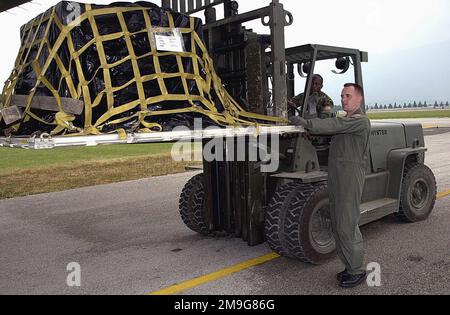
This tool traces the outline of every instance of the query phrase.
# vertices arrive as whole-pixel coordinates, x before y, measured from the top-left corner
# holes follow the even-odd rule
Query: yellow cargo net
[[[175,29],[174,18],[170,12],[166,11],[169,27],[153,27],[146,7],[131,7],[97,8],[93,9],[91,5],[85,4],[85,11],[75,20],[67,25],[63,24],[54,9],[48,14],[44,14],[27,24],[22,31],[22,46],[13,71],[3,90],[3,108],[10,106],[11,98],[15,91],[18,79],[26,67],[31,66],[36,77],[36,82],[27,98],[23,121],[28,121],[32,118],[42,123],[55,126],[51,134],[71,133],[81,135],[100,134],[105,126],[117,125],[136,120],[135,129],[144,132],[161,131],[162,127],[156,122],[147,122],[149,118],[157,116],[187,113],[197,113],[207,116],[218,125],[227,126],[252,125],[285,122],[279,118],[251,113],[244,110],[226,91],[214,69],[213,63],[204,44],[195,30],[195,18],[189,16],[190,28],[177,28],[182,34],[191,34],[191,51],[181,52],[168,52],[158,51],[154,44],[153,32],[169,32]],[[89,82],[85,77],[79,57],[91,46],[95,44],[101,64],[96,73],[103,72],[105,90],[93,97],[89,88]],[[48,89],[56,100],[59,110],[53,122],[49,123],[29,110],[37,88],[43,85]],[[73,124],[76,118],[73,114],[64,112],[59,91],[62,81],[65,81],[70,97],[84,102],[84,124],[82,128]],[[113,63],[108,63],[103,42],[120,39],[125,41],[129,56]],[[112,86],[111,69],[131,60],[134,79],[121,86]],[[93,38],[77,51],[71,35],[72,30],[87,19],[92,29]],[[121,32],[105,35],[100,35],[95,16],[115,14],[120,24]],[[139,98],[128,103],[114,106],[114,94],[132,84],[136,85]],[[145,20],[145,29],[132,33],[128,29],[124,14],[133,11],[141,11]],[[131,36],[142,33],[147,34],[150,43],[151,51],[141,56],[136,55]],[[160,59],[165,56],[175,56],[179,72],[175,73],[162,73]],[[191,107],[153,111],[148,108],[154,104],[163,104],[168,101],[186,102]],[[181,79],[185,94],[169,94],[165,80],[172,78]],[[154,63],[155,74],[142,75],[137,62],[146,57]],[[160,95],[147,98],[144,92],[144,83],[155,80],[159,87]],[[56,65],[61,74],[58,88],[52,85],[47,74],[52,63]],[[58,53],[64,42],[67,46],[70,53],[69,68],[65,66]],[[93,111],[102,101],[106,96],[107,111],[93,122]],[[49,40],[49,29],[52,22],[61,30],[53,46]],[[185,72],[181,58],[192,58],[192,73]],[[199,95],[189,94],[188,79],[195,81]],[[212,95],[213,90],[225,110],[221,112],[218,111]],[[33,46],[39,47],[35,58],[26,63]],[[77,76],[76,81],[71,75],[71,66],[75,64]],[[133,116],[123,117],[123,114],[135,109]],[[43,31],[45,26],[44,36],[37,36],[39,30]],[[18,129],[20,124],[13,126]]]

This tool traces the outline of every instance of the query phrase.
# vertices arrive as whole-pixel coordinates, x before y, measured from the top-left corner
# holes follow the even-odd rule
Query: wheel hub
[[[412,190],[411,199],[411,203],[414,208],[419,209],[423,208],[427,201],[428,197],[428,187],[426,183],[423,179],[418,179],[414,184]]]
[[[330,246],[334,246],[334,236],[333,236],[331,219],[329,205],[327,204],[319,204],[316,208],[312,215],[310,228],[311,240],[312,246],[319,252],[328,252]]]

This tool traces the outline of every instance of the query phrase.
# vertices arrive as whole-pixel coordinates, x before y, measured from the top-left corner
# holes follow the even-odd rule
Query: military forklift
[[[193,231],[208,236],[229,235],[244,239],[251,247],[265,242],[278,254],[314,264],[323,262],[334,254],[335,244],[331,228],[327,184],[328,176],[327,172],[330,138],[322,135],[308,135],[304,128],[282,125],[253,128],[223,128],[176,132],[128,133],[123,137],[119,134],[110,134],[70,137],[54,136],[44,133],[39,136],[13,137],[0,137],[0,146],[45,149],[69,146],[105,144],[167,142],[183,140],[202,141],[204,151],[202,173],[195,175],[185,186],[181,194],[179,206],[182,221]],[[238,2],[230,0],[162,0],[162,7],[178,12],[195,15],[204,13],[203,39],[214,62],[214,67],[228,93],[248,112],[278,117],[280,121],[287,121],[289,115],[299,115],[306,118],[313,118],[318,115],[311,103],[310,92],[314,75],[320,62],[330,62],[333,66],[332,73],[337,76],[352,75],[343,83],[354,82],[364,87],[361,63],[368,62],[368,54],[360,50],[311,44],[285,49],[285,27],[292,25],[293,17],[278,0],[273,0],[268,6],[240,14]],[[415,222],[427,219],[433,210],[436,198],[436,180],[431,170],[424,165],[426,150],[422,126],[417,123],[372,122],[370,141],[370,159],[361,204],[361,226],[394,214],[402,221]],[[294,96],[298,77],[303,81],[304,93],[303,104],[298,108],[288,108],[288,100]],[[271,34],[261,35],[248,28],[248,22],[261,21]],[[223,13],[223,18],[218,19],[218,13]],[[365,103],[361,109],[365,113]]]
[[[247,152],[243,160],[220,158],[213,161],[204,159],[202,173],[195,175],[185,186],[181,194],[179,208],[182,220],[193,231],[206,236],[230,235],[242,239],[252,246],[267,242],[271,249],[282,256],[294,258],[307,263],[319,264],[334,256],[335,244],[331,228],[327,182],[328,175],[327,170],[330,138],[322,135],[305,136],[305,129],[294,133],[280,134],[270,140],[266,149],[279,167],[269,170],[265,167],[270,161],[261,157],[254,159]],[[285,10],[279,1],[273,0],[269,6],[242,14],[238,13],[238,2],[229,0],[209,1],[176,1],[162,0],[163,7],[189,14],[205,12],[204,38],[218,73],[230,94],[250,111],[287,118],[288,113],[314,119],[315,112],[309,112],[308,100],[312,79],[318,61],[335,61],[335,75],[347,73],[353,67],[352,81],[364,87],[361,63],[368,62],[368,53],[359,50],[311,44],[285,49],[284,28],[294,23],[292,14]],[[422,126],[417,123],[372,122],[370,141],[370,165],[367,171],[365,186],[361,202],[361,226],[393,214],[404,222],[415,222],[427,219],[434,208],[436,197],[436,181],[432,171],[423,164],[426,150]],[[303,107],[292,112],[288,109],[287,100],[295,95],[295,67],[305,80]],[[236,152],[237,144],[243,142],[249,147],[255,144],[254,136],[223,138],[221,152]],[[270,29],[270,35],[259,35],[242,25],[247,22],[258,19]],[[216,8],[223,4],[224,19],[217,20]],[[209,139],[202,139],[204,148],[208,145]],[[365,113],[365,103],[361,108]]]

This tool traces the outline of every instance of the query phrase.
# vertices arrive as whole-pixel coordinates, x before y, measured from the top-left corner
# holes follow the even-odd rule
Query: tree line
[[[443,109],[450,108],[450,103],[449,101],[445,102],[441,101],[442,102],[435,101],[432,105],[432,103],[428,104],[425,100],[425,102],[420,102],[414,101],[414,102],[399,104],[398,103],[382,104],[375,103],[375,105],[372,105],[366,106],[367,111],[368,110],[378,110],[401,109],[415,109],[419,108],[436,109]],[[335,106],[336,110],[342,110],[342,106],[338,105],[339,106]]]
[[[450,105],[449,101],[445,102],[445,103],[441,101],[442,102],[435,101],[434,104],[429,104],[425,101],[426,102],[419,102],[415,101],[411,103],[396,104],[398,103],[390,104],[380,104],[376,103],[375,105],[371,106],[367,106],[367,109],[373,110],[384,109],[405,109],[426,108],[439,108],[443,109],[448,108],[450,107]]]

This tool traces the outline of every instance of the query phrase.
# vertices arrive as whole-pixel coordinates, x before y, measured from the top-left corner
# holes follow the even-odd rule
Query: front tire
[[[318,186],[296,183],[291,183],[282,186],[278,189],[269,205],[266,217],[265,228],[266,239],[270,247],[277,253],[283,256],[295,258],[308,263],[319,264],[334,256],[335,244],[333,235],[330,215],[328,189],[326,185]]]
[[[430,215],[434,207],[436,200],[437,190],[435,177],[430,168],[422,164],[413,164],[406,169],[402,185],[400,201],[400,207],[398,216],[402,221],[410,223],[426,220]]]
[[[203,174],[200,174],[193,177],[185,186],[180,197],[179,206],[180,213],[182,220],[188,228],[199,234],[204,235],[209,235],[209,231],[206,223],[204,213],[205,201],[204,178]]]

